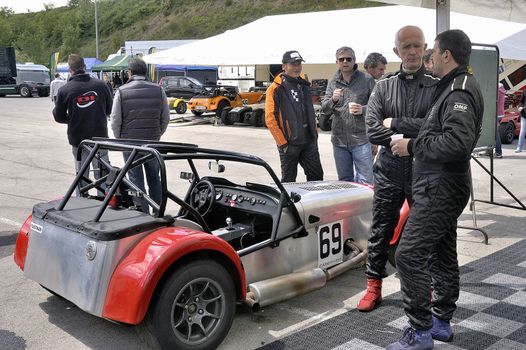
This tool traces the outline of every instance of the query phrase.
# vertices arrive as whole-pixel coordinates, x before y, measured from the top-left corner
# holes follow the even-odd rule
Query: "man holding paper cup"
[[[333,114],[331,141],[333,145],[333,152],[339,180],[346,181],[353,181],[358,183],[373,184],[373,163],[371,146],[366,134],[365,116],[366,106],[375,83],[372,77],[358,70],[354,50],[349,47],[341,47],[336,52],[336,62],[338,69],[335,75],[328,84],[325,96],[322,101],[322,112],[328,115]]]
[[[411,205],[412,157],[399,157],[391,151],[390,143],[392,135],[399,134],[408,137],[416,137],[431,103],[438,79],[427,74],[422,59],[427,46],[421,29],[414,26],[407,26],[400,29],[395,36],[395,46],[393,50],[403,62],[399,71],[385,76],[377,82],[368,102],[366,119],[369,141],[373,144],[384,146],[379,153],[374,166],[375,194],[374,192],[372,230],[368,245],[368,255],[366,264],[367,292],[356,308],[361,311],[371,311],[382,301],[381,290],[383,277],[387,277],[386,268],[388,257],[389,245],[399,218],[400,210],[406,198]]]

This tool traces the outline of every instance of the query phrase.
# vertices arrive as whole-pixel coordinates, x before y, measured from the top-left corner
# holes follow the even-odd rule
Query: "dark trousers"
[[[469,174],[451,175],[439,174],[415,175],[413,185],[413,196],[414,202],[400,242],[396,254],[396,262],[400,278],[404,309],[413,328],[424,330],[432,328],[432,314],[441,319],[447,321],[451,320],[459,295],[459,272],[456,248],[456,235],[457,221],[468,201],[470,195]],[[433,286],[432,302],[430,300],[430,294],[431,286]]]
[[[386,265],[388,258],[389,244],[393,237],[394,231],[398,223],[401,208],[406,198],[411,206],[412,202],[411,191],[412,157],[396,157],[389,151],[383,147],[373,167],[375,184],[374,190],[373,207],[373,218],[371,231],[371,235],[368,241],[368,253],[366,265],[366,275],[372,278],[381,279],[387,276],[386,269]]]
[[[143,165],[130,169],[128,172],[128,176],[131,182],[132,182],[144,192],[146,193],[144,178],[144,174],[145,173],[148,186],[148,194],[158,205],[161,202],[162,192],[161,180],[159,172],[159,164],[156,159],[145,162]],[[141,207],[141,210],[146,213],[149,213],[149,204],[143,197],[133,197],[134,204]],[[125,163],[130,156],[130,152],[123,153]],[[143,167],[145,169],[143,174]]]
[[[279,148],[280,163],[281,163],[282,182],[296,182],[298,164],[300,164],[304,170],[307,181],[319,181],[323,180],[323,172],[318,149],[317,140],[313,139],[306,144],[302,145],[288,145],[286,152]]]

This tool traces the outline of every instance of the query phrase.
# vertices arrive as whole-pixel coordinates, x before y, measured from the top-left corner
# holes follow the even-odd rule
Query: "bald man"
[[[378,80],[367,105],[366,121],[369,140],[372,144],[383,146],[377,158],[374,168],[375,191],[374,195],[372,231],[368,244],[368,256],[366,265],[367,291],[357,306],[358,310],[366,312],[372,310],[382,301],[381,290],[383,277],[387,277],[386,266],[390,242],[399,219],[400,210],[405,200],[412,204],[411,189],[412,168],[413,156],[400,157],[392,153],[390,146],[391,136],[402,133],[403,137],[412,138],[417,136],[427,111],[430,107],[438,79],[426,73],[423,63],[423,54],[427,47],[422,29],[414,26],[405,26],[396,33],[394,52],[402,60],[401,69]]]

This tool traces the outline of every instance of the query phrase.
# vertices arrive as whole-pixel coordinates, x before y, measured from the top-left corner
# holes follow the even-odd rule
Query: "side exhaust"
[[[325,272],[319,268],[314,269],[302,272],[293,273],[286,275],[253,283],[248,286],[249,290],[245,302],[253,311],[259,310],[259,308],[285,300],[321,288],[326,284],[327,278]]]

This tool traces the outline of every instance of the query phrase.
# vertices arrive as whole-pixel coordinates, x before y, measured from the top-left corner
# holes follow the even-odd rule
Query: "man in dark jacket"
[[[128,64],[128,73],[130,77],[126,84],[117,89],[111,113],[111,127],[116,138],[149,140],[158,141],[166,130],[169,123],[169,109],[165,92],[159,85],[150,82],[146,80],[147,68],[145,62],[140,59],[136,58],[130,60]],[[159,172],[159,164],[155,159],[143,164],[148,186],[148,196],[159,205],[161,201],[161,182]],[[129,170],[130,180],[135,184],[145,193],[144,175],[142,167],[136,167]],[[149,213],[148,202],[139,194],[134,200],[135,204],[140,207],[142,211]],[[130,154],[126,152],[123,157],[127,160]]]
[[[373,160],[371,146],[367,137],[365,124],[366,106],[375,84],[374,79],[369,75],[358,70],[354,50],[349,47],[341,47],[336,52],[336,62],[338,69],[334,77],[329,82],[322,103],[322,111],[327,115],[333,114],[332,123],[332,135],[331,140],[333,147],[333,153],[339,180],[369,184],[373,185]]]
[[[303,168],[308,181],[323,180],[323,171],[318,150],[317,139],[316,119],[309,87],[310,85],[301,75],[303,59],[297,51],[287,51],[283,56],[282,61],[283,72],[278,75],[266,92],[265,113],[266,124],[277,144],[281,163],[282,182],[292,182],[296,181],[298,162]]]
[[[422,61],[422,57],[426,46],[422,29],[412,26],[405,26],[396,33],[394,51],[402,60],[401,70],[378,81],[369,99],[366,118],[368,136],[371,143],[383,146],[373,167],[375,183],[373,209],[372,233],[368,243],[368,254],[366,266],[367,284],[367,291],[357,307],[360,311],[370,311],[382,300],[381,293],[382,279],[387,276],[386,269],[389,245],[399,218],[400,210],[406,198],[411,205],[411,189],[412,157],[394,157],[389,146],[393,134],[398,133],[408,137],[416,137],[431,103],[438,79],[426,74]]]
[[[77,159],[77,153],[80,142],[85,139],[90,139],[94,137],[108,137],[107,118],[111,111],[112,101],[112,96],[106,85],[103,81],[92,78],[85,71],[85,64],[82,57],[75,54],[71,54],[68,59],[69,71],[71,75],[67,84],[60,88],[58,92],[54,109],[53,114],[56,121],[68,125],[67,132],[69,142],[72,148],[77,173],[81,165],[88,156],[88,151],[82,150],[81,159]],[[100,169],[98,162],[95,158],[92,163],[93,169]],[[99,178],[102,174],[96,172],[94,177]],[[79,184],[81,187],[86,184],[81,180]],[[107,153],[100,155],[107,159]],[[84,175],[88,177],[89,168]]]
[[[391,146],[393,154],[400,157],[414,155],[413,206],[396,253],[396,262],[400,278],[404,309],[409,319],[409,325],[400,341],[390,345],[387,349],[394,350],[405,349],[424,350],[433,348],[433,340],[452,341],[453,334],[449,323],[454,313],[459,295],[459,272],[456,248],[456,236],[457,221],[470,198],[470,157],[480,135],[484,105],[479,85],[467,69],[471,52],[471,41],[465,33],[459,30],[449,30],[441,33],[436,37],[433,52],[433,73],[442,79],[437,87],[432,106],[417,137],[392,141]],[[431,301],[428,294],[432,286],[433,290]]]

